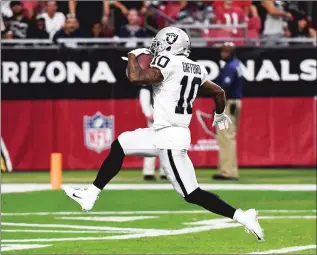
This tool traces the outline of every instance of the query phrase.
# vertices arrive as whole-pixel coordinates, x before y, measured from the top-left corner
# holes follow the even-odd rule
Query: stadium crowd
[[[313,13],[317,13],[317,1],[283,1],[273,0],[253,1],[249,0],[239,1],[106,1],[83,1],[69,0],[67,1],[3,1],[1,8],[1,26],[2,38],[7,39],[15,38],[20,39],[30,38],[51,39],[56,42],[58,38],[104,38],[121,37],[125,38],[134,37],[141,38],[152,37],[156,30],[171,24],[187,24],[196,25],[195,29],[190,30],[191,36],[212,38],[219,37],[233,38],[246,36],[250,38],[265,38],[268,44],[276,39],[283,38],[316,38],[317,18]],[[235,28],[201,29],[205,26],[212,24],[237,25],[245,24],[246,28]]]

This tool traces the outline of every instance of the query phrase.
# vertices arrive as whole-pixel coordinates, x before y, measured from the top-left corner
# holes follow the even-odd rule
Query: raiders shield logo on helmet
[[[173,33],[168,33],[166,34],[167,36],[166,40],[170,45],[174,43],[175,43],[178,38],[178,35]]]

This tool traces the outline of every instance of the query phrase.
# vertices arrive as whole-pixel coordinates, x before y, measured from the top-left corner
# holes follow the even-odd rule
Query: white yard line
[[[31,244],[1,244],[1,251],[5,251],[22,250],[38,248],[42,248],[51,246],[53,245],[47,245]]]
[[[308,245],[304,246],[298,246],[288,247],[280,249],[272,250],[261,252],[254,252],[248,254],[284,254],[284,253],[300,251],[312,249],[316,249],[317,246],[315,245]]]
[[[2,240],[3,243],[15,243],[19,242],[23,243],[34,242],[52,242],[73,241],[77,241],[100,240],[119,240],[139,238],[147,237],[176,235],[180,235],[185,234],[194,233],[216,229],[221,229],[230,228],[241,227],[240,223],[227,222],[232,220],[229,219],[214,219],[210,225],[193,227],[189,227],[180,229],[173,230],[161,229],[148,229],[142,233],[141,231],[124,235],[120,235],[97,237],[84,237],[62,238],[48,238],[26,239]],[[3,226],[7,225],[2,223]],[[35,224],[27,224],[30,225],[35,225]],[[37,225],[41,224],[36,224]],[[135,229],[138,230],[140,229]]]
[[[272,213],[303,213],[310,212],[314,213],[315,212],[316,214],[317,210],[258,210],[259,212]]]
[[[211,225],[215,222],[219,224],[222,223],[227,223],[234,222],[230,219],[225,218],[221,220],[219,219],[214,219],[204,220],[187,223],[184,224],[193,225]],[[315,216],[258,216],[258,219],[268,219],[272,220],[279,219],[316,219],[317,217],[317,216],[313,215]]]
[[[1,232],[15,232],[38,233],[79,233],[83,234],[88,233],[105,233],[105,231],[99,230],[100,231],[95,231],[75,230],[47,230],[29,229],[1,229]],[[117,230],[116,233],[118,232]]]
[[[3,243],[15,243],[19,242],[23,243],[34,242],[55,242],[72,241],[105,240],[119,240],[137,238],[160,236],[177,235],[206,231],[214,229],[221,229],[239,227],[243,225],[236,223],[229,219],[224,219],[222,218],[220,219],[205,220],[196,222],[184,223],[186,225],[191,225],[194,227],[188,227],[174,230],[160,229],[143,229],[121,228],[91,226],[64,225],[58,224],[40,224],[18,223],[14,223],[2,222],[2,226],[13,226],[36,227],[51,227],[80,229],[93,230],[118,230],[119,234],[121,230],[129,230],[124,234],[111,236],[93,237],[81,237],[59,238],[42,238],[26,239],[2,240]],[[292,219],[296,218],[301,219],[315,219],[317,216],[265,216],[262,218],[271,219]]]
[[[204,189],[211,190],[253,190],[276,191],[316,191],[316,184],[201,184],[200,187]],[[1,193],[15,193],[37,191],[47,190],[51,190],[51,184],[42,184],[30,183],[28,184],[1,184]],[[108,184],[105,189],[110,190],[173,190],[172,184]],[[85,188],[89,186],[89,184],[64,184],[74,187],[78,187]]]
[[[88,216],[83,216],[81,217],[75,216],[69,217],[71,216],[67,216],[65,217],[56,217],[56,219],[71,220],[76,220],[91,221],[110,222],[129,222],[138,220],[151,219],[157,218],[159,216],[117,216],[113,217],[109,216],[105,217],[100,217],[92,216],[94,217]]]
[[[100,230],[111,233],[111,232],[120,233],[142,233],[145,231],[151,230],[151,229],[131,228],[108,227],[104,226],[85,226],[81,225],[63,224],[41,224],[25,223],[5,222],[1,222],[1,226],[11,226],[28,227],[32,227],[53,228],[60,228],[73,229],[94,230]]]
[[[79,211],[73,212],[34,212],[12,213],[1,213],[1,216],[35,216],[60,215],[115,215],[121,215],[150,214],[158,215],[163,214],[210,214],[210,212],[206,210],[180,210],[178,211],[110,211],[88,212]],[[272,213],[316,213],[316,210],[288,210],[282,209],[284,210],[258,210],[259,212]]]

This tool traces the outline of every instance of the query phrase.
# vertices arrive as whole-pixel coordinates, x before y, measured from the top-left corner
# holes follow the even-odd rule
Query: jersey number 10
[[[189,93],[186,97],[185,95],[186,89],[189,84],[189,78],[188,76],[184,76],[181,81],[180,84],[182,86],[179,100],[175,109],[175,113],[180,114],[185,114],[185,105],[184,107],[185,100],[187,105],[186,110],[187,114],[192,114],[192,105],[197,93],[196,86],[199,86],[201,83],[201,78],[197,77],[194,77],[191,82],[190,87],[191,85]]]

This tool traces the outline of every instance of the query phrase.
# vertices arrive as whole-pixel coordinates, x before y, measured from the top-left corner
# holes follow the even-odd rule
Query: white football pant
[[[126,156],[132,155],[136,156],[151,157],[155,157],[159,156],[161,167],[172,184],[174,188],[183,198],[198,188],[198,185],[193,165],[190,159],[187,154],[187,150],[183,149],[157,149],[154,144],[154,139],[155,133],[154,129],[150,128],[140,129],[142,128],[122,133],[118,138],[120,144]]]
[[[142,171],[144,176],[147,175],[155,175],[155,169],[156,157],[144,157],[143,168],[143,170]],[[160,176],[165,176],[165,173],[163,169],[160,164]],[[152,122],[148,121],[148,126],[149,128],[152,127]]]

